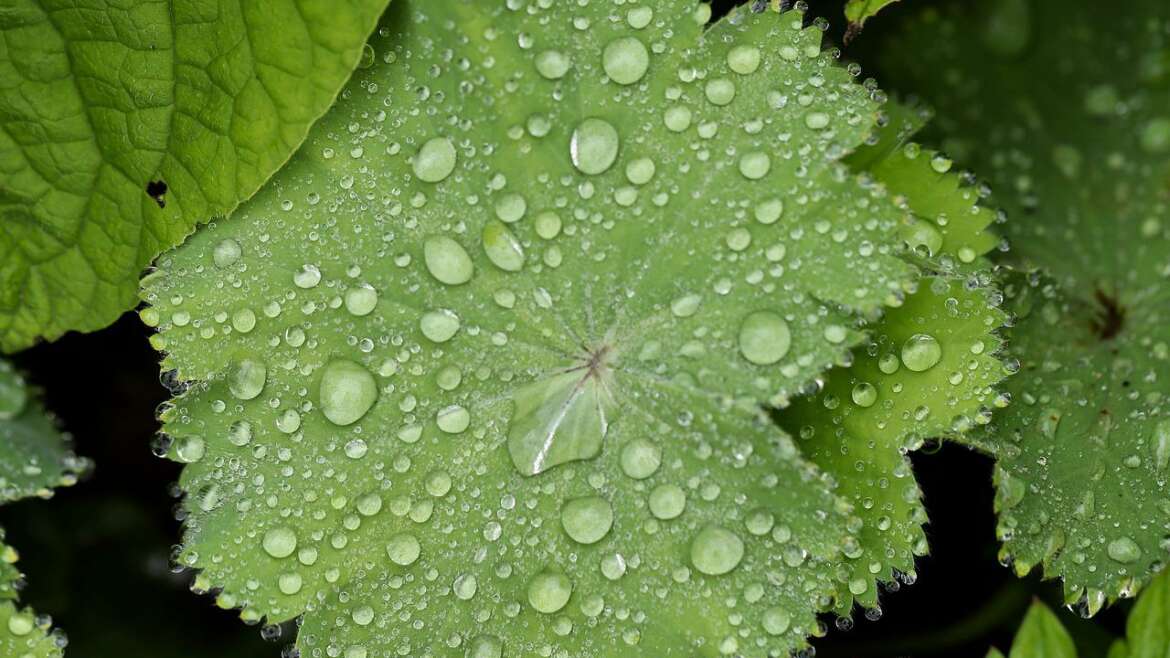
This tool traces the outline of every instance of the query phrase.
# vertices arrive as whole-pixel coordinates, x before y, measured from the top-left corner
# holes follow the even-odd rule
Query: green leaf
[[[1031,607],[1018,631],[1008,658],[1076,658],[1077,654],[1075,645],[1071,637],[1054,613],[1041,602],[1035,601]]]
[[[986,658],[1004,658],[1004,655],[999,650],[995,648],[991,648],[988,652]]]
[[[1165,658],[1170,655],[1170,572],[1162,571],[1143,592],[1131,612],[1127,621],[1128,652],[1123,642],[1121,656],[1131,658]]]
[[[32,496],[49,497],[53,487],[73,485],[79,473],[87,467],[87,461],[76,457],[68,448],[68,441],[55,428],[53,422],[33,399],[33,392],[9,362],[0,360],[0,504]],[[4,544],[4,532],[0,528],[0,655],[21,658],[42,658],[61,655],[62,639],[50,629],[50,622],[37,617],[31,610],[17,608],[17,583],[23,578],[14,565],[18,557],[16,550]]]
[[[845,16],[849,23],[847,39],[851,38],[860,32],[866,21],[888,6],[900,0],[848,0],[845,7]]]
[[[1170,154],[1170,10],[1158,0],[1127,3],[1124,13],[1099,3],[1052,0],[1000,0],[926,11],[899,37],[897,50],[884,49],[890,77],[938,108],[937,128],[950,152],[988,177],[1010,219],[1004,228],[1013,248],[1000,259],[1027,271],[1037,268],[1048,274],[1013,284],[1013,307],[1019,318],[1008,339],[1021,371],[1006,387],[1014,403],[998,416],[991,431],[972,440],[996,454],[1002,550],[1021,574],[1042,563],[1047,575],[1064,577],[1066,600],[1093,614],[1108,600],[1133,595],[1165,559],[1164,537],[1170,529],[1166,468],[1170,457],[1170,402],[1165,383],[1170,377],[1170,267],[1169,178]]]
[[[838,160],[873,131],[879,104],[820,48],[820,31],[803,29],[800,14],[739,11],[706,29],[710,8],[687,0],[649,4],[466,2],[395,2],[374,42],[376,65],[360,72],[293,161],[234,218],[202,229],[144,280],[145,321],[162,329],[154,341],[188,389],[163,416],[183,471],[188,517],[181,562],[201,570],[196,586],[222,589],[218,602],[251,620],[302,617],[300,648],[354,656],[388,653],[493,655],[544,651],[579,656],[781,654],[802,646],[840,586],[841,552],[855,545],[846,503],[758,408],[764,402],[783,406],[833,364],[843,365],[885,305],[904,303],[916,277],[896,235],[904,217],[884,187],[858,177]]]
[[[68,440],[57,431],[53,421],[33,398],[33,392],[9,362],[0,359],[0,504],[34,496],[45,498],[51,496],[53,487],[74,485],[79,474],[88,467],[88,461],[73,454],[68,448]]]
[[[1124,640],[1118,638],[1110,647],[1106,658],[1129,658],[1130,654],[1129,653],[1128,646]]]
[[[904,140],[922,123],[908,107],[888,104],[889,117],[877,141],[850,157],[850,163],[872,175],[907,213],[899,230],[924,267],[939,273],[919,281],[917,291],[870,328],[869,336],[850,367],[829,372],[818,395],[800,399],[778,415],[781,425],[800,439],[800,448],[813,462],[837,478],[840,494],[852,503],[859,541],[849,547],[846,587],[837,603],[838,614],[848,614],[855,601],[868,608],[878,608],[878,582],[914,578],[914,558],[928,551],[923,525],[928,520],[906,453],[932,438],[955,438],[990,419],[990,410],[1003,402],[994,388],[1007,373],[996,356],[1002,342],[997,333],[1007,321],[984,255],[998,241],[988,227],[995,214],[977,204],[978,194],[950,170],[950,160]]]
[[[179,243],[199,223],[232,211],[284,163],[303,140],[310,125],[324,113],[358,61],[364,42],[387,0],[284,0],[250,3],[204,0],[96,2],[82,11],[65,0],[15,0],[0,17],[0,179],[0,213],[5,227],[0,243],[0,350],[15,351],[42,337],[52,339],[69,330],[93,330],[105,326],[134,305],[137,279],[145,266],[161,251]]]

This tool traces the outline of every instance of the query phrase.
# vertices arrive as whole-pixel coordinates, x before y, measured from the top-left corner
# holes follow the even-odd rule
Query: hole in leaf
[[[166,202],[165,195],[168,189],[167,185],[163,180],[149,182],[146,186],[146,193],[153,198],[160,208],[165,208]]]

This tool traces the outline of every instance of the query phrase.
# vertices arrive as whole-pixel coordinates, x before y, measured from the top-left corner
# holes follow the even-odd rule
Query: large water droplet
[[[551,614],[560,610],[567,604],[572,592],[572,584],[565,574],[545,571],[532,578],[528,588],[528,599],[533,608],[542,613]]]
[[[777,314],[765,310],[749,314],[742,323],[739,336],[739,344],[742,355],[750,362],[759,365],[769,365],[779,362],[788,352],[791,345],[791,333],[787,322]]]
[[[461,323],[457,315],[446,309],[425,313],[420,320],[420,331],[430,340],[437,343],[445,342],[454,336],[459,330]]]
[[[575,167],[583,173],[591,175],[601,174],[610,168],[617,157],[620,141],[616,128],[606,121],[596,118],[590,118],[581,122],[573,132],[570,145],[571,159]]]
[[[692,542],[691,549],[691,560],[696,569],[705,574],[714,576],[728,573],[738,566],[744,555],[744,545],[741,539],[731,531],[716,525],[708,525],[701,530]]]
[[[941,344],[932,336],[927,334],[914,334],[903,345],[901,353],[903,364],[910,370],[916,372],[926,371],[938,363],[941,358],[942,352]]]
[[[251,400],[260,395],[266,382],[267,369],[265,364],[258,360],[250,358],[244,358],[235,363],[229,376],[229,389],[236,398],[242,400]]]
[[[326,418],[335,424],[343,426],[352,424],[363,417],[377,399],[377,386],[373,375],[361,365],[347,360],[335,360],[326,365],[322,373],[319,395],[321,409]]]
[[[642,41],[635,37],[623,37],[610,42],[603,51],[603,67],[607,75],[618,84],[627,85],[635,83],[645,75],[649,65],[649,53]]]
[[[1128,537],[1123,537],[1112,540],[1107,546],[1107,553],[1110,558],[1121,563],[1131,563],[1136,561],[1141,557],[1142,551],[1136,542],[1132,539]]]
[[[446,236],[434,236],[427,239],[424,245],[424,257],[427,269],[435,279],[445,284],[452,285],[459,285],[467,282],[471,279],[473,272],[473,264],[466,250],[456,241]]]
[[[602,539],[609,531],[613,524],[614,516],[612,508],[608,501],[600,497],[594,496],[571,500],[565,504],[561,512],[561,519],[563,527],[568,535],[574,540],[583,544],[593,544]]]
[[[457,157],[456,151],[450,140],[439,136],[428,141],[420,148],[413,161],[414,172],[420,180],[430,183],[437,183],[448,177],[453,171],[456,165]]]
[[[288,557],[295,551],[297,544],[297,538],[295,533],[291,528],[285,527],[270,528],[262,538],[262,546],[265,551],[274,558],[280,559]]]
[[[401,566],[407,566],[414,563],[420,555],[421,549],[420,543],[414,535],[407,533],[402,533],[391,538],[387,545],[387,553],[392,562]]]
[[[506,271],[515,272],[520,270],[523,266],[525,257],[523,248],[518,240],[503,222],[493,220],[486,223],[482,235],[483,244],[485,252],[493,264]]]
[[[639,438],[631,441],[623,448],[620,459],[622,471],[628,476],[635,479],[644,479],[654,474],[661,464],[661,449],[656,445],[648,440]]]

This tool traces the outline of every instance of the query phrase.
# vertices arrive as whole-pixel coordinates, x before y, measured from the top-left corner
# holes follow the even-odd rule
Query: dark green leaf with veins
[[[739,11],[707,29],[708,7],[683,0],[661,3],[444,0],[394,3],[373,45],[376,64],[359,73],[289,166],[234,218],[200,231],[144,281],[147,321],[162,328],[155,342],[189,388],[164,415],[190,510],[181,561],[202,570],[197,585],[221,588],[220,605],[242,607],[245,618],[279,621],[305,613],[299,647],[352,658],[388,655],[781,655],[802,645],[838,587],[841,550],[853,545],[845,505],[781,430],[759,416],[760,403],[784,404],[831,365],[846,363],[866,321],[903,300],[917,273],[899,255],[901,213],[881,187],[862,183],[838,158],[861,144],[876,122],[878,104],[821,50],[818,30],[802,30],[800,14]]]
[[[81,4],[70,0],[8,0],[0,14],[0,270],[0,350],[13,351],[72,330],[99,330],[135,304],[136,283],[143,269],[158,253],[179,243],[198,223],[232,211],[288,159],[311,125],[327,108],[361,56],[363,44],[387,0],[265,0],[259,3],[230,0],[97,0]]]
[[[1170,131],[1170,5],[1160,0],[1126,3],[1123,11],[1103,3],[1050,0],[1000,0],[926,11],[887,54],[890,76],[937,108],[936,125],[951,153],[990,178],[998,204],[1008,211],[1007,235],[1013,248],[1004,258],[1024,269],[1040,268],[1050,276],[1017,283],[1013,310],[1020,316],[1008,339],[1022,369],[1006,388],[1014,401],[988,432],[972,439],[998,455],[999,523],[1005,554],[1022,574],[1043,563],[1047,575],[1064,577],[1066,598],[1092,614],[1108,600],[1133,594],[1165,560],[1170,522],[1166,468],[1170,458]]]

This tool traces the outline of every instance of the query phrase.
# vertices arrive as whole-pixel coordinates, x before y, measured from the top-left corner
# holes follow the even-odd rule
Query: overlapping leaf
[[[950,161],[907,140],[926,120],[903,105],[889,104],[887,122],[874,142],[850,157],[851,165],[872,175],[907,212],[899,231],[919,262],[935,274],[920,281],[918,289],[871,328],[868,339],[850,367],[829,372],[817,395],[801,399],[777,415],[782,425],[801,440],[797,444],[818,466],[836,477],[839,493],[852,503],[859,540],[848,549],[842,579],[846,585],[836,605],[839,613],[848,614],[854,601],[879,613],[877,582],[914,579],[914,557],[929,549],[922,527],[927,518],[906,452],[921,446],[925,439],[955,437],[989,420],[991,409],[1003,403],[994,386],[1007,374],[996,355],[1002,345],[998,333],[1006,320],[985,254],[998,242],[990,228],[995,213],[977,204],[977,190],[950,171]]]
[[[896,50],[886,49],[888,76],[938,108],[937,126],[951,153],[987,176],[1011,219],[1005,226],[1013,248],[1006,258],[1025,269],[1040,268],[1051,278],[1030,278],[1015,285],[1014,311],[1021,317],[1008,338],[1022,370],[1007,388],[1014,401],[979,442],[998,456],[999,526],[1005,553],[1023,574],[1042,562],[1048,575],[1064,577],[1066,596],[1092,614],[1109,599],[1131,595],[1166,559],[1165,538],[1170,527],[1166,469],[1170,454],[1170,314],[1170,206],[1170,29],[1170,5],[1156,0],[1127,3],[1124,12],[1102,3],[1047,0],[1003,0],[928,11],[907,29]]]
[[[13,352],[41,337],[54,338],[67,331],[100,329],[134,304],[137,278],[154,256],[181,241],[198,223],[231,211],[286,161],[313,123],[329,106],[361,56],[363,44],[387,0],[286,0],[244,3],[215,0],[184,0],[78,3],[62,0],[15,0],[0,12],[0,241],[0,349]]]
[[[31,496],[49,497],[53,487],[72,484],[86,465],[86,461],[73,455],[67,444],[37,403],[30,399],[32,393],[22,378],[7,361],[0,360],[0,504]],[[3,543],[3,530],[0,528],[0,655],[18,658],[41,658],[61,655],[62,637],[50,631],[50,623],[31,612],[16,606],[17,586],[22,577],[13,564],[17,561],[17,552]]]
[[[376,64],[358,75],[291,164],[236,217],[201,230],[144,282],[147,322],[162,327],[155,342],[189,390],[163,415],[189,498],[183,563],[200,569],[199,586],[222,588],[219,603],[274,622],[306,613],[298,642],[302,650],[337,655],[555,653],[578,655],[767,655],[800,647],[841,583],[841,552],[855,545],[846,507],[780,430],[758,417],[760,402],[783,404],[831,365],[848,363],[862,326],[913,288],[914,268],[899,256],[902,212],[882,186],[862,182],[838,160],[874,130],[878,104],[821,50],[817,30],[802,30],[800,14],[740,11],[705,30],[708,7],[683,0],[667,3],[444,2],[396,2],[373,43]]]

